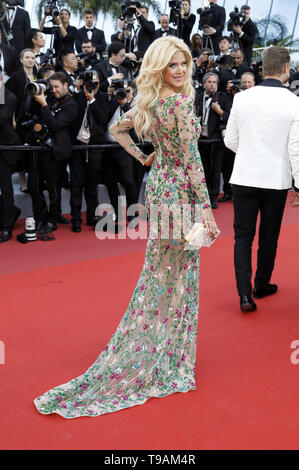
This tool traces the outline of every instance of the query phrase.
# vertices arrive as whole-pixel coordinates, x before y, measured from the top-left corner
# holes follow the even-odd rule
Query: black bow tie
[[[94,28],[86,28],[87,31],[89,31],[93,32]]]

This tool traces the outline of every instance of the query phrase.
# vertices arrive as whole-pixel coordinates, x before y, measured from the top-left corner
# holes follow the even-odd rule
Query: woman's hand
[[[155,152],[152,152],[147,158],[144,162],[145,167],[146,166],[150,166],[148,167],[152,166],[153,161],[155,157]]]
[[[299,206],[299,193],[295,191],[293,191],[293,193],[291,197],[291,201],[290,202],[292,207],[295,207]]]
[[[214,216],[213,212],[211,208],[205,208],[207,209],[202,209],[202,216],[204,225],[206,226],[211,237],[215,236],[217,233],[218,229]]]

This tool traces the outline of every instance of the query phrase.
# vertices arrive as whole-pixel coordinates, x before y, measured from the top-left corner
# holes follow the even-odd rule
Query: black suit
[[[219,54],[220,50],[219,49],[219,42],[222,36],[223,29],[225,24],[226,16],[225,8],[220,6],[216,4],[214,4],[214,9],[213,20],[211,25],[216,31],[211,37],[212,42],[215,54]],[[207,36],[203,35],[203,44],[205,44],[205,40]],[[209,47],[209,45],[206,46]]]
[[[139,15],[138,19],[140,26],[137,33],[137,42],[135,45],[135,49],[143,53],[145,53],[148,48],[155,39],[155,24],[151,21],[146,20],[143,16],[144,15]]]
[[[70,163],[71,187],[71,195],[70,199],[72,222],[82,222],[81,216],[82,198],[83,187],[87,207],[86,214],[86,220],[88,224],[93,225],[96,208],[98,204],[97,189],[98,177],[98,173],[101,169],[102,163],[102,152],[96,149],[82,150],[74,150],[72,156]],[[109,111],[108,96],[100,91],[95,96],[95,101],[88,105],[87,114],[87,121],[90,133],[90,138],[88,144],[92,145],[105,143],[105,135],[108,119]],[[77,140],[78,133],[81,127],[84,117],[87,104],[87,100],[84,94],[83,89],[79,93],[74,95],[79,107],[79,112],[76,120],[73,125],[73,140],[76,145],[83,145],[82,141]]]
[[[118,211],[118,198],[120,195],[118,186],[118,182],[122,184],[126,194],[127,207],[138,203],[139,185],[135,178],[134,172],[135,172],[134,158],[121,147],[119,148],[112,148],[106,151],[103,160],[103,173],[108,193],[117,218],[120,222],[121,215]],[[121,115],[130,109],[130,105],[126,103],[121,107],[115,97],[110,103],[110,120],[118,109]]]
[[[17,123],[21,118],[22,118],[25,94],[26,85],[30,83],[30,81],[25,72],[23,66],[13,73],[10,78],[7,82],[7,86],[12,93],[17,97],[17,105],[15,113]]]
[[[104,31],[94,27],[92,32],[92,36],[91,40],[94,45],[95,45],[96,49],[96,51],[100,53],[101,56],[106,47],[106,43],[105,38]],[[88,41],[88,37],[87,33],[88,29],[84,26],[77,31],[75,42],[75,46],[78,53],[82,52],[82,43],[86,41]]]
[[[105,59],[105,60],[99,63],[94,66],[94,69],[98,71],[100,76],[100,91],[106,92],[109,85],[108,78],[114,75],[113,67],[114,68],[115,68],[117,73],[122,73],[126,79],[128,76],[128,69],[121,64],[117,68],[110,64],[109,59]]]
[[[31,28],[30,22],[30,18],[28,12],[22,8],[16,6],[16,12],[12,27],[12,32],[13,38],[9,41],[10,45],[16,49],[19,54],[26,46],[26,36],[28,32]],[[3,23],[6,32],[8,33],[10,29],[8,22],[6,17]],[[2,40],[4,44],[7,44],[6,38],[2,31]]]
[[[249,18],[246,23],[242,24],[242,32],[244,33],[239,39],[240,45],[243,50],[246,62],[249,66],[251,63],[252,51],[255,38],[257,34],[257,28],[254,22]]]
[[[20,63],[18,54],[15,48],[3,44],[0,48],[0,55],[3,55],[4,63],[4,72],[9,76],[20,67]]]
[[[223,108],[224,93],[218,92],[213,95],[209,105],[209,112],[207,124],[207,129],[208,137],[201,137],[199,141],[199,149],[205,173],[206,180],[211,202],[216,202],[220,189],[220,179],[222,164],[224,146],[221,134],[221,124],[225,124],[228,117],[228,113],[224,114],[222,120],[216,112],[211,109],[211,104],[217,101]],[[203,104],[204,100],[204,92],[202,89],[197,96],[196,113],[199,117],[202,117],[202,124],[205,116],[205,112]],[[215,143],[205,143],[206,139],[216,139],[219,141]]]
[[[61,175],[64,168],[64,160],[70,158],[72,151],[72,144],[70,134],[71,125],[75,120],[79,111],[78,104],[69,94],[62,99],[54,101],[48,105],[40,109],[41,120],[46,124],[51,134],[52,146],[52,150],[36,152],[29,156],[29,166],[28,189],[32,198],[34,216],[37,223],[46,223],[47,221],[55,223],[61,214]],[[45,181],[49,196],[50,204],[48,210],[43,193],[42,182]]]
[[[0,151],[0,183],[1,195],[0,199],[1,211],[1,219],[0,223],[1,229],[12,230],[14,219],[14,197],[12,179],[11,179],[15,164],[22,158],[22,153],[15,151]],[[12,125],[13,115],[17,105],[17,98],[7,89],[4,90],[5,104],[0,104],[0,125],[1,129],[0,138],[0,145],[20,145],[21,143],[18,136],[14,130]]]
[[[251,71],[249,67],[244,63],[237,67],[234,67],[233,65],[232,70],[235,75],[235,79],[240,79],[243,73]]]
[[[58,25],[56,25],[52,27],[44,27],[42,31],[45,34],[54,34],[54,39],[53,46],[55,50],[56,55],[59,55],[60,50],[63,48],[69,49],[73,51],[74,49],[74,45],[77,32],[77,28],[73,26],[69,25],[66,29],[67,34],[64,38],[61,34],[60,29]]]
[[[161,29],[163,28],[160,28],[155,31],[155,37],[154,39],[160,38],[164,36],[166,34],[163,34],[164,32],[165,31]],[[167,36],[171,35],[175,36],[176,34],[176,30],[173,28],[169,27],[167,31]]]

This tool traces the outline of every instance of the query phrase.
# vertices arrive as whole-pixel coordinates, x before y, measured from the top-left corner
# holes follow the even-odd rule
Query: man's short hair
[[[139,9],[139,10],[144,9],[147,11],[147,14],[149,10],[147,6],[145,5],[141,5]]]
[[[94,48],[95,45],[92,41],[91,39],[85,39],[87,40],[83,40],[81,46],[84,44],[86,44],[91,43],[91,44]]]
[[[285,48],[276,46],[272,46],[265,50],[263,57],[263,66],[264,76],[280,76],[284,65],[290,63],[290,56],[289,51]]]
[[[88,14],[90,14],[94,16],[95,16],[95,13],[93,9],[91,8],[86,8],[82,10],[84,11],[83,12],[82,15],[84,16]]]
[[[222,36],[219,40],[219,44],[222,40],[226,40],[230,43],[232,43],[232,39],[228,36]]]
[[[67,81],[67,77],[65,73],[63,72],[57,72],[53,74],[50,78],[50,80],[55,80],[59,81],[63,84],[68,83]]]
[[[232,54],[236,52],[238,52],[239,53],[240,51],[244,58],[244,53],[243,52],[240,48],[236,48],[232,50],[231,53]]]
[[[219,77],[216,73],[210,72],[206,73],[203,77],[203,85],[209,77],[212,76],[216,77],[217,81],[218,84],[219,82]]]
[[[108,56],[109,58],[113,55],[111,54],[118,54],[120,50],[125,49],[125,45],[122,42],[118,41],[112,41],[108,48]]]
[[[256,78],[254,74],[255,73],[249,72],[251,71],[248,71],[244,72],[241,76],[241,81],[242,79],[245,75],[248,75],[252,77],[255,82]]]
[[[64,48],[60,50],[59,57],[61,61],[62,63],[64,59],[67,55],[71,54],[74,54],[74,51],[72,49],[68,48]]]
[[[244,10],[248,10],[246,11],[250,10],[250,6],[248,5],[244,5],[241,7],[241,11]]]

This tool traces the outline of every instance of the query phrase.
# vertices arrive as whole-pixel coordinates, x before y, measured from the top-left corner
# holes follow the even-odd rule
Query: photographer
[[[66,49],[62,49],[60,57],[61,65],[61,71],[66,75],[69,88],[70,93],[74,93],[76,86],[76,74],[78,67],[78,62],[74,52],[70,50]]]
[[[78,29],[75,41],[75,45],[77,53],[81,53],[82,51],[81,44],[87,40],[91,40],[100,56],[102,59],[102,54],[106,47],[106,43],[104,31],[99,29],[94,26],[95,16],[94,10],[90,8],[83,9],[83,17],[85,24],[82,28]]]
[[[9,76],[20,67],[19,57],[18,54],[15,48],[2,43],[2,38],[1,29],[0,31],[0,72],[4,75]]]
[[[99,71],[100,83],[100,90],[106,93],[108,88],[114,80],[121,80],[128,77],[128,69],[122,65],[126,57],[125,49],[123,43],[117,41],[110,44],[108,48],[108,58],[103,61],[95,66],[95,70]]]
[[[0,242],[8,241],[12,236],[12,232],[14,224],[21,212],[18,208],[14,206],[14,197],[12,181],[12,176],[16,164],[23,155],[17,151],[4,151],[0,151],[0,188],[1,192],[0,201]],[[11,145],[21,145],[19,138],[13,128],[13,115],[16,109],[17,103],[16,97],[6,88],[3,90],[4,84],[2,75],[0,75],[0,93],[4,98],[5,104],[0,104],[0,125],[1,129],[0,138],[0,145],[10,146]]]
[[[195,15],[191,13],[191,1],[189,0],[183,0],[181,4],[181,10],[180,14],[181,18],[180,25],[179,37],[183,39],[183,40],[189,47],[191,46],[190,41],[190,37],[193,27],[195,23],[196,19]]]
[[[70,134],[70,129],[77,117],[79,110],[78,105],[69,92],[67,79],[64,73],[59,72],[54,74],[50,78],[50,82],[52,93],[47,98],[43,90],[38,94],[34,94],[34,99],[39,105],[39,112],[40,124],[44,129],[45,136],[42,141],[48,141],[48,147],[52,150],[41,150],[30,155],[29,164],[29,170],[28,187],[32,200],[34,216],[37,226],[37,233],[46,233],[57,229],[56,223],[58,222],[61,216],[61,173],[64,168],[63,164],[65,160],[71,157],[72,151],[72,144]],[[43,192],[43,182],[45,182],[49,195],[49,207],[48,209]]]
[[[108,102],[107,95],[99,90],[99,77],[98,72],[90,70],[82,73],[76,82],[78,93],[74,93],[74,97],[79,106],[79,112],[75,122],[73,124],[73,140],[75,145],[90,144],[88,145],[105,144],[105,135],[108,119]],[[86,224],[89,226],[95,226],[96,222],[95,215],[96,208],[98,204],[97,185],[98,181],[97,176],[102,166],[102,151],[95,149],[84,149],[80,150],[74,150],[72,156],[70,163],[71,187],[71,195],[70,200],[72,220],[72,232],[81,232],[81,227],[82,221],[81,216],[82,198],[83,188],[87,207],[86,212]]]
[[[232,69],[235,75],[235,79],[240,79],[243,73],[250,71],[250,68],[244,62],[244,55],[241,49],[237,48],[231,52],[231,55],[233,59],[233,65]]]
[[[218,76],[210,72],[203,77],[203,88],[200,92],[199,100],[197,104],[197,114],[201,119],[201,136],[199,140],[199,149],[205,173],[206,180],[212,207],[214,209],[218,208],[217,199],[220,189],[220,176],[221,172],[224,147],[221,134],[221,125],[226,122],[228,115],[223,110],[223,93],[218,92]],[[204,141],[208,139],[218,140],[218,142],[210,143]]]
[[[22,5],[22,0],[18,2],[14,0],[6,0],[6,14],[5,18],[2,23],[3,43],[15,48],[19,54],[26,46],[26,36],[28,32],[31,28],[29,15],[27,11],[19,6],[17,4]]]
[[[229,115],[232,107],[234,98],[236,94],[242,91],[246,90],[255,86],[255,78],[253,72],[246,72],[242,75],[240,80],[232,80],[228,81],[227,86],[227,90],[226,94],[224,98],[223,110]],[[230,183],[229,183],[233,168],[235,157],[235,153],[225,146],[224,151],[222,170],[223,180],[223,196],[219,198],[218,202],[225,202],[232,199],[232,187]],[[223,137],[225,133],[226,124],[223,128]],[[227,117],[226,121],[229,119]]]
[[[60,54],[61,49],[67,48],[74,51],[74,43],[77,31],[77,28],[69,24],[70,18],[70,12],[66,8],[62,9],[59,14],[57,7],[55,7],[55,1],[53,4],[53,8],[50,8],[51,5],[46,7],[44,16],[40,24],[40,31],[46,34],[54,34],[53,48],[54,46],[56,57]],[[52,16],[53,27],[44,27],[47,16]]]
[[[169,18],[167,14],[162,14],[160,17],[159,22],[161,26],[161,28],[157,29],[155,32],[155,39],[166,36],[171,35],[176,35],[176,32],[174,28],[169,27]]]
[[[121,148],[111,148],[105,152],[103,162],[103,172],[106,185],[110,200],[116,215],[116,220],[115,229],[118,233],[122,230],[121,219],[121,215],[118,211],[118,199],[120,194],[117,182],[121,183],[125,191],[126,195],[127,207],[138,203],[138,184],[134,179],[135,168],[133,157]],[[114,91],[112,100],[109,103],[109,122],[107,127],[106,138],[106,143],[117,143],[109,131],[110,126],[122,115],[130,109],[130,105],[127,100],[128,90],[124,88],[119,88]]]
[[[93,44],[91,40],[87,40],[82,43],[82,51],[77,57],[77,58],[79,62],[79,66],[78,73],[79,73],[83,70],[89,70],[94,69],[95,65],[101,62],[100,54],[96,52],[96,48],[94,44]]]
[[[217,0],[210,0],[210,10],[213,12],[209,15],[210,21],[206,26],[203,31],[203,45],[208,44],[208,38],[210,37],[213,46],[214,54],[219,54],[220,50],[219,49],[219,42],[223,32],[225,23],[226,17],[225,9],[217,4]],[[210,47],[209,45],[206,47]]]
[[[45,54],[40,52],[40,51],[45,45],[45,40],[43,34],[37,29],[31,29],[27,35],[26,40],[26,47],[31,49],[34,51],[35,55],[35,64],[37,68],[38,70],[45,56]]]
[[[130,5],[130,8],[136,10],[136,15],[138,22],[138,27],[136,35],[135,49],[140,52],[145,53],[147,49],[150,45],[155,39],[155,26],[154,22],[148,20],[148,9],[145,5],[141,5],[138,9],[135,5]]]
[[[237,26],[233,26],[233,30],[238,37],[239,41],[240,48],[241,48],[244,54],[245,60],[248,66],[252,65],[251,64],[252,52],[253,46],[257,32],[257,28],[255,24],[250,17],[250,8],[247,4],[241,7],[242,20],[241,24]]]

